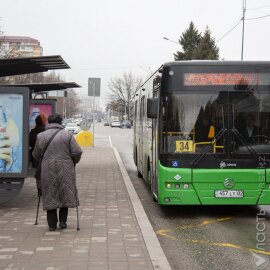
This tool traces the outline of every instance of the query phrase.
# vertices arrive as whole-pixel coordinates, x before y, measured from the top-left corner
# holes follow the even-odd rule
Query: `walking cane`
[[[80,229],[79,223],[79,219],[78,206],[76,207],[77,217],[77,231],[81,230]]]
[[[78,193],[77,186],[75,191],[76,197],[76,206],[77,220],[77,231],[81,230],[80,229],[79,222],[79,218],[78,203]]]
[[[76,207],[77,221],[77,231],[81,230],[80,229],[79,222],[79,217],[78,202],[78,191],[77,187],[74,188],[76,188],[75,192],[76,198]],[[74,161],[74,168],[76,171],[76,164]]]
[[[38,220],[38,216],[40,201],[40,197],[41,197],[39,194],[38,199],[38,204],[37,209],[36,218],[35,225],[38,225],[37,218]]]

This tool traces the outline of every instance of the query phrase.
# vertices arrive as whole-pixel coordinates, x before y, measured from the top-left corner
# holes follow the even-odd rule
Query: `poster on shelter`
[[[23,165],[23,114],[23,94],[13,94],[15,93],[8,94],[4,93],[0,93],[0,173],[22,173]]]
[[[48,122],[48,116],[54,113],[55,111],[55,100],[32,100],[30,104],[29,115],[29,128],[30,130],[34,128],[36,124],[35,121],[36,117],[39,115],[41,116],[44,125],[47,126]]]

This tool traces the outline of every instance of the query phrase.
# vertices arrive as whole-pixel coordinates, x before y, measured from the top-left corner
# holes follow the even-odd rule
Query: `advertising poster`
[[[4,93],[0,93],[0,173],[22,173],[23,169],[23,118],[24,113],[23,98],[23,94],[9,93],[11,94]]]
[[[48,122],[47,120],[49,115],[55,113],[56,100],[32,100],[30,101],[29,120],[29,130],[33,129],[35,126],[35,120],[38,115],[40,115],[42,118],[44,125],[47,126]]]

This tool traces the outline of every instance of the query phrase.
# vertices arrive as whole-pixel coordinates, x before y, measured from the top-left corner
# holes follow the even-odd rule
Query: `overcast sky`
[[[39,40],[44,51],[44,55],[53,55],[60,54],[71,67],[71,70],[61,72],[66,81],[74,81],[83,86],[79,93],[87,94],[87,77],[100,77],[102,82],[101,96],[107,97],[109,79],[129,71],[139,75],[146,76],[149,67],[173,60],[173,53],[182,48],[175,43],[164,40],[164,36],[177,41],[182,32],[188,27],[191,20],[200,31],[204,31],[208,25],[217,41],[240,20],[242,13],[242,0],[226,0],[222,1],[212,0],[99,0],[48,0],[44,1],[30,0],[0,0],[0,24],[5,35],[13,35],[28,36]],[[245,37],[244,60],[270,60],[270,16],[264,18],[245,21]],[[240,23],[231,33],[217,43],[220,50],[220,57],[229,60],[239,60],[241,55],[241,42],[242,24]],[[247,9],[246,18],[256,18],[261,16],[270,15],[270,0],[247,0]]]

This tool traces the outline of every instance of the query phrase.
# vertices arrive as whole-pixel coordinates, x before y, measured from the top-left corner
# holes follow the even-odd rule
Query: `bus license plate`
[[[215,197],[218,198],[243,198],[244,196],[244,192],[241,190],[216,190],[215,193]]]

